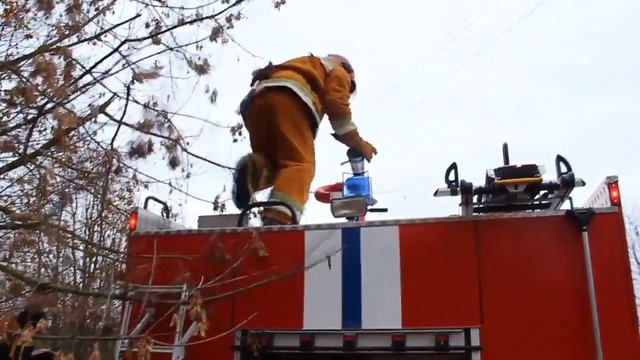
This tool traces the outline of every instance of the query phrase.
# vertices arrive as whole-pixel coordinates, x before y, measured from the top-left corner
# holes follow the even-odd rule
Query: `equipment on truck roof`
[[[186,227],[181,224],[175,222],[170,219],[171,213],[171,208],[167,203],[153,196],[147,196],[144,201],[143,208],[137,207],[130,213],[128,221],[128,228],[129,232],[150,230],[156,230],[183,229]],[[161,216],[156,215],[148,209],[150,200],[162,205]]]
[[[504,165],[496,168],[487,170],[484,186],[474,186],[472,182],[459,179],[458,166],[455,161],[448,167],[445,173],[445,179],[446,187],[437,189],[434,194],[435,197],[449,196],[461,196],[461,203],[462,215],[469,215],[483,213],[548,210],[559,210],[567,199],[571,200],[570,195],[574,188],[586,186],[582,179],[576,177],[569,162],[562,156],[558,154],[555,159],[556,180],[543,181],[544,166],[534,164],[512,165],[509,160],[508,143],[503,143],[503,157]]]
[[[335,218],[345,218],[349,221],[362,221],[367,212],[388,212],[387,208],[374,208],[370,207],[377,204],[377,200],[373,196],[372,181],[365,169],[364,156],[355,149],[349,148],[346,153],[348,160],[342,163],[342,165],[349,163],[353,173],[343,173],[343,181],[332,184],[319,187],[314,193],[315,199],[323,203],[329,203],[332,214]],[[350,176],[345,179],[345,174]]]

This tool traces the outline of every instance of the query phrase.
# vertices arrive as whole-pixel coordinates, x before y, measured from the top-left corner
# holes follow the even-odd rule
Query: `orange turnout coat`
[[[274,186],[270,199],[284,201],[291,205],[299,217],[309,196],[310,185],[315,173],[315,158],[314,139],[321,120],[326,114],[336,135],[342,135],[356,129],[356,124],[351,120],[350,97],[353,84],[353,77],[341,66],[327,59],[310,55],[296,58],[277,65],[270,65],[254,73],[251,90],[241,103],[240,110],[249,135],[253,153],[266,160],[258,165],[265,168],[258,170],[272,173],[261,184],[259,190]]]

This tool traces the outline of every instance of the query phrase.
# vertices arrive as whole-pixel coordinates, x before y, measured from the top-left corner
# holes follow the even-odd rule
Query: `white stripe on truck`
[[[389,227],[362,228],[361,235],[362,293],[362,328],[367,329],[397,329],[402,328],[402,316],[399,237],[399,229],[396,225]]]
[[[305,267],[317,263],[317,264],[305,272],[304,285],[304,302],[303,329],[340,329],[342,324],[342,276],[341,237],[342,231],[339,229],[329,230],[305,231]],[[328,255],[331,259],[329,263],[326,259]]]

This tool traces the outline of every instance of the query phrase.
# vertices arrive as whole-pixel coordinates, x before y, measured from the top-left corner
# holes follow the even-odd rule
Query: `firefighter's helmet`
[[[350,62],[347,58],[341,55],[335,54],[328,54],[327,59],[340,65],[346,70],[350,77],[351,83],[350,92],[351,94],[355,93],[356,89],[355,74],[353,67]]]

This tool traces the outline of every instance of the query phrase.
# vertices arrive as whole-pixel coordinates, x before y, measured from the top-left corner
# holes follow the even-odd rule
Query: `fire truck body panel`
[[[541,212],[297,226],[280,229],[211,229],[150,231],[133,233],[129,239],[127,281],[137,284],[186,284],[200,287],[208,322],[207,337],[224,334],[214,340],[193,335],[186,347],[186,359],[216,358],[230,360],[241,356],[232,349],[239,329],[318,332],[327,331],[349,331],[449,329],[475,329],[479,335],[479,351],[473,353],[473,359],[590,359],[593,355],[594,344],[580,228],[562,211]],[[599,208],[589,228],[591,252],[604,357],[610,359],[640,359],[640,342],[623,220],[619,208]],[[174,330],[165,318],[151,334],[165,343],[171,343]],[[156,310],[156,318],[172,312],[172,305],[152,301],[147,302]],[[140,319],[139,302],[132,318]],[[192,323],[188,316],[184,327]]]

